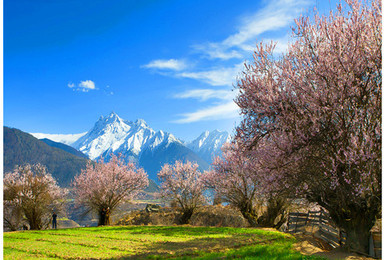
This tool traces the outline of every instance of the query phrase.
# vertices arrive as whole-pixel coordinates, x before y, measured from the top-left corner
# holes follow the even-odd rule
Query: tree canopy
[[[263,157],[264,167],[270,171],[271,179],[270,185],[280,185],[281,189],[290,189],[292,193],[317,203],[327,209],[335,222],[347,232],[347,247],[367,253],[369,231],[381,210],[381,112],[382,57],[381,1],[377,0],[362,3],[357,0],[347,0],[345,5],[340,4],[335,12],[330,12],[328,16],[302,17],[296,20],[291,43],[286,53],[280,56],[273,55],[274,43],[258,44],[252,64],[247,64],[242,77],[238,82],[239,94],[235,101],[241,109],[243,120],[237,130],[236,140],[242,149],[255,152],[255,156]]]

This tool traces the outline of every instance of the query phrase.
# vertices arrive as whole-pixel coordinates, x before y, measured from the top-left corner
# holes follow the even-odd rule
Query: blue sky
[[[201,0],[186,1],[168,0],[117,0],[113,1],[85,0],[4,0],[4,43],[4,74],[3,101],[4,125],[21,129],[25,132],[59,134],[74,134],[88,131],[101,115],[107,115],[114,110],[122,118],[132,121],[142,117],[154,130],[165,130],[184,140],[192,140],[206,130],[225,130],[232,133],[235,126],[241,121],[236,106],[232,100],[236,94],[233,87],[245,61],[250,61],[256,41],[278,41],[277,52],[283,52],[288,44],[293,20],[301,14],[306,14],[316,6],[323,13],[334,7],[334,1],[306,0],[244,1],[224,0],[217,1]]]

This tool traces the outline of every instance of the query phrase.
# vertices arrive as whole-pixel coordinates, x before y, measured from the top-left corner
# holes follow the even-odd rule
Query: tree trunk
[[[243,216],[248,222],[252,227],[256,227],[258,223],[258,217],[256,213],[253,209],[252,206],[246,206],[242,208],[241,207],[240,212],[241,212]]]
[[[367,254],[369,253],[369,242],[370,228],[368,228],[362,225],[358,225],[360,226],[351,227],[350,229],[346,229],[346,242],[344,246],[345,247],[350,250]],[[357,225],[360,223],[356,223]]]
[[[268,203],[266,212],[258,219],[258,223],[266,227],[270,227],[274,228],[279,229],[284,222],[285,222],[287,217],[286,212],[287,204],[288,206],[286,199],[281,197],[271,197],[268,199]]]
[[[355,204],[354,210],[349,210],[348,218],[347,216],[339,212],[335,212],[330,211],[330,215],[333,220],[337,226],[343,229],[346,233],[346,243],[342,246],[350,250],[355,251],[367,254],[369,253],[369,237],[371,228],[374,226],[378,210],[374,207],[368,208],[369,207],[357,208]],[[336,214],[339,213],[339,215]]]
[[[30,219],[29,220],[30,230],[40,230],[41,228],[41,224],[40,226],[38,222],[36,219],[32,218]]]
[[[179,220],[179,224],[188,224],[191,217],[192,217],[194,210],[192,209],[187,209],[189,210],[184,210]]]
[[[42,222],[41,218],[39,214],[37,214],[35,210],[30,211],[32,212],[25,212],[25,215],[30,227],[30,230],[38,230],[42,229]]]
[[[100,209],[98,213],[99,215],[99,219],[98,226],[104,226],[106,223],[106,211],[105,209],[101,209],[101,211]]]

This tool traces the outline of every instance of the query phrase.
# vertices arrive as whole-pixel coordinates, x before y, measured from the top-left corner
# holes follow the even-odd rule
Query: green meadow
[[[30,231],[23,231],[4,233],[4,259],[131,259],[165,259],[169,258],[176,259],[219,259],[233,258],[242,259],[323,259],[318,257],[304,256],[291,248],[295,241],[293,236],[275,231],[268,231],[259,229],[239,228],[198,227],[184,226],[113,226],[111,227],[101,227]]]

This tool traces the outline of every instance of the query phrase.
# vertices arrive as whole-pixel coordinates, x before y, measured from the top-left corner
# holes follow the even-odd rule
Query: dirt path
[[[339,248],[335,249],[331,247],[326,243],[320,239],[316,238],[311,235],[295,235],[298,242],[295,245],[295,249],[299,251],[305,255],[315,255],[325,257],[329,259],[336,260],[336,259],[341,260],[373,260],[375,259],[358,255],[354,253],[347,252]]]

